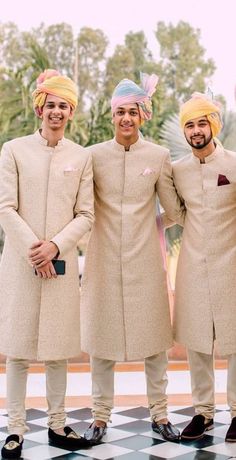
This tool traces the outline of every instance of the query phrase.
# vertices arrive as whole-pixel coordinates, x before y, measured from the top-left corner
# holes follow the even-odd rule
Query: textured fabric
[[[140,74],[141,80],[140,86],[131,80],[127,79],[123,79],[116,87],[114,91],[112,96],[111,103],[112,113],[114,113],[117,107],[133,103],[137,103],[140,112],[140,116],[142,120],[150,120],[152,117],[152,108],[151,95],[155,92],[158,78],[155,74],[150,75],[142,73]]]
[[[59,360],[55,361],[45,361],[46,387],[46,396],[48,408],[47,410],[48,418],[48,425],[52,430],[56,430],[65,427],[66,422],[65,401],[66,390],[67,382],[67,360]]]
[[[235,353],[227,356],[228,362],[228,366],[227,387],[227,402],[230,408],[231,417],[233,418],[236,417],[236,390],[235,386],[236,378],[236,355]]]
[[[29,431],[29,428],[26,423],[25,399],[26,395],[27,373],[28,375],[29,362],[28,360],[8,358],[6,360],[6,370],[7,392],[7,397],[8,425],[8,433],[11,434],[24,435],[25,432]]]
[[[91,158],[88,151],[67,139],[62,139],[55,148],[47,147],[47,141],[38,133],[11,141],[3,146],[0,162],[0,224],[4,229],[6,236],[0,267],[0,352],[8,356],[27,359],[51,360],[64,359],[80,354],[79,279],[77,244],[79,240],[91,227],[93,220],[93,188]],[[40,239],[53,240],[60,250],[60,258],[66,261],[66,274],[55,279],[39,279],[28,262],[28,252],[31,245]]]
[[[25,404],[27,377],[29,362],[28,360],[21,360],[8,357],[6,361],[7,391],[8,428],[9,434],[25,435],[23,434],[30,429],[26,426],[26,417]],[[65,359],[57,362],[51,361],[45,363],[46,383],[46,393],[48,405],[49,425],[53,430],[65,427],[66,416],[64,404],[66,389],[66,383],[67,363]]]
[[[60,97],[68,102],[73,109],[75,109],[77,105],[78,101],[78,89],[75,83],[68,77],[60,75],[60,73],[55,70],[51,69],[47,69],[39,76],[37,80],[37,84],[36,88],[32,94],[34,108],[37,114],[40,115],[42,107],[43,107],[47,96],[49,94]]]
[[[194,93],[191,98],[182,105],[180,109],[180,123],[183,130],[185,125],[189,120],[191,120],[202,116],[206,116],[210,124],[213,137],[218,135],[222,128],[222,123],[220,117],[220,109],[218,105],[212,101],[208,99],[206,95],[199,93]]]
[[[114,371],[115,361],[96,358],[91,358],[92,390],[93,403],[92,414],[94,419],[103,421],[107,423],[110,419],[114,401]],[[167,400],[166,389],[168,381],[166,372],[168,363],[166,352],[162,352],[156,355],[145,358],[145,373],[147,385],[147,396],[151,419],[157,421],[167,417]]]
[[[171,218],[179,220],[183,218],[183,212],[173,184],[170,159],[168,150],[140,138],[128,151],[114,139],[91,147],[93,162],[95,202],[95,221],[87,249],[82,283],[81,304],[82,349],[94,357],[117,361],[142,359],[170,348],[172,344],[172,337],[166,278],[166,273],[164,269],[156,220],[156,199],[158,195],[162,205]]]
[[[110,420],[110,417],[114,402],[114,371],[115,361],[96,358],[91,357],[91,367],[92,389],[92,415],[94,420],[98,420],[103,421],[106,423]]]
[[[191,154],[173,163],[174,181],[178,192],[186,205],[186,215],[177,269],[175,292],[174,329],[176,340],[192,350],[208,354],[212,354],[214,338],[214,328],[218,351],[223,355],[231,354],[236,352],[236,285],[235,281],[236,271],[236,154],[217,146],[214,152],[205,158],[205,163],[201,164],[198,158]],[[217,186],[219,173],[226,176],[230,184]]]
[[[193,405],[195,409],[197,415],[201,414],[208,419],[213,419],[215,411],[214,383],[214,359],[213,354],[209,355],[210,354],[199,353],[192,350],[188,350],[188,356],[190,372],[191,381],[191,385]]]
[[[188,354],[190,369],[193,403],[197,414],[201,414],[210,419],[214,417],[215,408],[214,395],[215,384],[214,371],[214,358],[213,354],[210,355],[196,352],[188,349]],[[227,391],[227,401],[230,408],[231,416],[232,418],[236,416],[236,390],[235,386],[236,376],[236,354],[231,354],[226,357],[228,361]]]
[[[158,353],[159,354],[145,358],[144,362],[145,366],[145,372],[147,388],[148,407],[149,407],[151,419],[157,422],[167,417],[167,399],[166,390],[168,382],[167,375],[167,364],[168,366],[167,353],[165,352]]]

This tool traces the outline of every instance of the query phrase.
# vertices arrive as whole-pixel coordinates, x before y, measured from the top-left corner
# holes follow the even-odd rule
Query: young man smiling
[[[166,350],[172,346],[172,338],[166,278],[156,224],[156,199],[159,198],[169,217],[174,216],[179,221],[183,222],[183,212],[173,184],[169,153],[166,149],[145,140],[140,136],[139,129],[143,122],[152,118],[151,100],[157,81],[157,76],[142,74],[141,87],[127,79],[122,80],[115,89],[111,102],[112,120],[115,130],[115,139],[90,147],[93,159],[95,202],[95,221],[86,255],[85,268],[82,280],[81,315],[82,335],[82,349],[91,355],[93,406],[94,421],[85,434],[86,438],[94,443],[99,443],[105,433],[113,405],[114,389],[114,366],[116,361],[144,359],[147,384],[147,394],[153,429],[170,441],[178,441],[180,432],[167,420],[166,374],[167,362]]]
[[[212,428],[215,410],[214,391],[214,353],[215,341],[219,353],[228,359],[228,373],[227,394],[232,420],[225,438],[227,442],[236,442],[236,285],[235,281],[236,271],[236,154],[223,148],[215,138],[220,133],[221,127],[220,110],[217,104],[201,94],[195,93],[180,109],[180,122],[186,139],[192,149],[192,153],[173,163],[174,181],[178,192],[186,206],[186,215],[177,271],[175,295],[174,326],[176,341],[187,347],[190,368],[193,402],[196,414],[181,434],[182,438],[190,441],[203,437],[206,431]]]
[[[66,416],[64,404],[66,386],[67,358],[78,356],[80,352],[79,283],[77,243],[84,233],[90,230],[93,220],[93,187],[91,159],[88,151],[64,137],[65,126],[72,117],[77,104],[77,88],[73,81],[53,70],[48,70],[39,76],[33,98],[34,108],[37,114],[42,120],[42,127],[35,134],[12,140],[4,144],[1,155],[0,166],[0,223],[6,234],[5,244],[0,265],[0,352],[6,355],[8,425],[9,434],[2,449],[2,458],[19,458],[21,453],[24,433],[29,429],[26,424],[25,401],[27,374],[30,359],[45,360],[46,374],[46,390],[48,406],[49,441],[56,446],[71,450],[89,447],[88,441],[76,434],[70,427],[65,427]],[[62,267],[62,273],[58,276],[54,265],[55,259]]]

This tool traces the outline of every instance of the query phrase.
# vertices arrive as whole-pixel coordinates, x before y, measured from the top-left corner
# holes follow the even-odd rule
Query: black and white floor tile
[[[33,409],[27,410],[27,418],[30,431],[26,434],[21,458],[27,460],[146,460],[162,460],[166,459],[189,460],[217,460],[236,459],[236,443],[225,443],[224,438],[230,422],[230,416],[226,406],[217,406],[214,429],[208,432],[204,438],[198,441],[174,443],[166,442],[157,434],[152,431],[148,411],[145,407],[119,408],[114,409],[108,431],[103,443],[90,449],[73,452],[53,447],[48,444],[47,427],[47,417],[45,411]],[[78,409],[68,408],[67,412],[68,416],[67,423],[74,429],[82,434],[91,422],[91,413],[89,408]],[[169,420],[181,430],[188,424],[194,414],[193,407],[169,407]],[[6,411],[0,410],[0,434],[1,448],[7,434],[6,430],[7,422]]]

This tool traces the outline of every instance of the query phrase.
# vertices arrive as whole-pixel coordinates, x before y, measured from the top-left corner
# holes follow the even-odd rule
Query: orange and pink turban
[[[218,102],[212,100],[205,94],[200,93],[195,91],[190,99],[183,104],[180,109],[180,123],[183,130],[186,123],[191,120],[199,117],[206,116],[210,124],[213,137],[216,137],[220,132],[222,128],[222,123],[220,113],[220,107]]]
[[[151,97],[155,91],[158,80],[158,76],[154,74],[150,75],[144,73],[140,73],[140,79],[141,81],[139,86],[131,80],[127,79],[123,79],[116,87],[113,93],[111,101],[111,105],[112,113],[114,113],[117,108],[124,105],[135,103],[138,105],[140,116],[142,120],[150,120],[152,117],[152,104]]]
[[[42,113],[42,109],[45,103],[46,98],[48,94],[60,97],[68,102],[73,110],[76,108],[78,101],[78,89],[76,85],[69,77],[63,76],[56,70],[52,69],[47,69],[42,73],[40,74],[36,82],[36,88],[32,94],[34,110],[39,117]]]

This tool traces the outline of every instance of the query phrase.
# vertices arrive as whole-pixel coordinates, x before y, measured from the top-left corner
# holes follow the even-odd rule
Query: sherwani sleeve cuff
[[[185,213],[185,207],[178,194],[174,184],[172,171],[172,167],[170,159],[169,151],[166,151],[162,164],[160,174],[156,184],[156,190],[161,204],[165,211],[166,216],[169,220],[182,226],[184,225]]]

